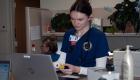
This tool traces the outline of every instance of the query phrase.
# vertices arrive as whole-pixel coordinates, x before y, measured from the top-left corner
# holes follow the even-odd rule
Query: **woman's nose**
[[[75,25],[79,25],[79,23],[76,19],[74,22]]]

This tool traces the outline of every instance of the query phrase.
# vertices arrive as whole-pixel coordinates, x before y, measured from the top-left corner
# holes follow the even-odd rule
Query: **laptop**
[[[9,80],[10,67],[10,61],[0,61],[0,80]]]
[[[14,76],[15,80],[58,80],[58,77],[56,71],[54,67],[50,56],[49,55],[39,54],[24,54],[16,53],[12,55],[12,73]]]

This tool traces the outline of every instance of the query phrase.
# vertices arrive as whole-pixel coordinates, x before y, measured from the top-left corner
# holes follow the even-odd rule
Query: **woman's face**
[[[47,47],[45,42],[44,42],[41,47],[41,51],[45,53],[47,53],[49,51],[49,47]]]
[[[73,10],[70,14],[71,20],[74,27],[77,31],[83,30],[84,28],[89,27],[89,23],[90,19],[89,16],[88,16],[85,14],[80,12],[74,11]]]

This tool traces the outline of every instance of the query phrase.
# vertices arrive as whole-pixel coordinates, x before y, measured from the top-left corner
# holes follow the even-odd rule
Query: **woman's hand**
[[[68,74],[69,75],[73,73],[71,69],[61,69],[61,70],[64,74]]]
[[[80,71],[80,67],[69,64],[67,64],[63,65],[67,67],[67,69],[63,68],[65,69],[61,69],[61,71],[65,74],[66,74],[79,73]]]

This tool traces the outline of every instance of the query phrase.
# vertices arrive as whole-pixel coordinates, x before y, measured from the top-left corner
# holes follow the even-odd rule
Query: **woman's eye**
[[[77,20],[82,21],[84,19],[79,19]]]
[[[74,19],[71,18],[72,22]]]

